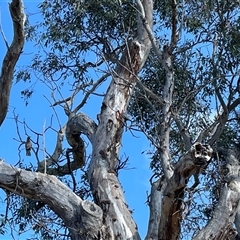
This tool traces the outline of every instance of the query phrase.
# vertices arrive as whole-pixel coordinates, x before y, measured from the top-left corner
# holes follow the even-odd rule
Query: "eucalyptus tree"
[[[11,198],[12,202],[19,202],[19,195],[25,199],[24,204],[10,206],[17,214],[13,216],[18,224],[21,217],[30,225],[36,217],[42,222],[32,228],[48,239],[68,238],[75,239],[140,239],[136,224],[125,200],[122,187],[118,177],[118,172],[124,164],[119,161],[123,130],[126,129],[134,134],[136,128],[144,133],[149,142],[152,172],[151,191],[147,200],[150,214],[146,239],[236,239],[240,231],[239,218],[239,123],[239,71],[238,67],[240,47],[240,26],[239,3],[235,1],[187,1],[179,2],[175,0],[162,2],[149,0],[79,1],[43,1],[39,6],[43,20],[40,24],[33,26],[27,24],[24,30],[25,17],[22,2],[18,0],[11,0],[10,9],[14,26],[14,37],[13,44],[7,48],[7,53],[2,65],[1,82],[1,100],[7,107],[13,76],[13,70],[23,47],[25,35],[29,41],[34,41],[40,50],[35,54],[29,67],[15,74],[18,82],[22,79],[27,81],[34,76],[51,90],[51,107],[58,118],[63,112],[68,120],[56,130],[56,147],[52,154],[46,151],[44,159],[40,159],[39,139],[44,136],[36,135],[36,142],[28,138],[26,145],[36,157],[38,165],[26,170],[22,161],[18,168],[1,161],[0,174],[0,185]],[[96,121],[82,111],[91,95],[97,95],[101,100],[101,107],[96,112]],[[74,173],[83,167],[85,172],[81,185]],[[86,159],[86,145],[84,135],[91,146],[89,159]],[[28,90],[21,92],[27,100],[33,91]],[[6,115],[6,110],[1,110],[2,123]],[[64,136],[67,140],[68,148],[64,148]],[[20,41],[19,45],[14,45],[15,41]],[[23,231],[26,225],[20,225]],[[99,95],[98,90],[104,93]]]

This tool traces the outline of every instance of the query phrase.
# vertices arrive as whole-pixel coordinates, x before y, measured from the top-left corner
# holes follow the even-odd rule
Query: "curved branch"
[[[70,167],[68,163],[67,163],[62,166],[54,167],[55,168],[50,167],[52,168],[47,168],[47,174],[56,176],[61,177],[67,175],[71,175],[72,172],[76,170],[81,168],[82,166],[83,165],[78,162],[80,161],[74,161],[70,162]],[[72,171],[69,171],[69,167],[70,169]],[[41,172],[43,172],[42,170]]]
[[[79,154],[79,147],[84,150],[85,150],[83,140],[81,146],[77,146],[73,146],[73,140],[76,140],[76,136],[78,136],[82,133],[86,135],[91,142],[93,141],[95,130],[96,132],[97,124],[86,115],[82,113],[79,113],[71,118],[70,119],[65,126],[64,126],[58,131],[56,145],[53,153],[50,158],[44,160],[38,163],[38,171],[43,173],[46,165],[47,173],[52,175],[59,176],[63,176],[69,174],[69,166],[72,172],[73,171],[81,168],[85,160],[86,159],[80,159],[80,155],[85,158],[85,151]],[[71,147],[77,147],[77,149],[73,149],[73,155],[78,154],[72,163],[70,161],[70,167],[68,163],[64,165],[53,168],[49,168],[50,166],[55,165],[58,161],[63,151],[62,147],[62,143],[64,138],[64,135],[66,135],[67,140]]]
[[[3,61],[2,66],[0,78],[0,126],[1,126],[6,116],[8,108],[9,102],[10,92],[13,78],[14,68],[18,60],[23,48],[25,39],[24,28],[26,17],[24,10],[23,2],[20,0],[12,0],[9,6],[10,11],[13,23],[14,33],[13,40],[11,45],[8,49]]]
[[[70,118],[67,123],[66,132],[66,136],[68,143],[69,141],[71,146],[71,139],[72,135],[77,135],[82,133],[86,135],[91,143],[93,143],[95,133],[97,128],[97,124],[89,117],[85,114],[81,113],[78,113],[78,114],[71,117]]]
[[[208,144],[212,145],[218,138],[221,134],[224,129],[224,127],[228,119],[229,113],[234,110],[238,105],[239,107],[240,102],[240,98],[239,98],[234,101],[233,102],[233,103],[229,105],[227,109],[226,110],[226,106],[222,104],[223,109],[223,113],[220,115],[216,121],[220,122],[218,124],[214,123],[213,124],[217,125],[214,132],[213,133],[211,138],[208,142]]]

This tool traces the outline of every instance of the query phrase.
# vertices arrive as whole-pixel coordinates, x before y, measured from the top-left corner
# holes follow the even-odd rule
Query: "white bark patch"
[[[126,235],[126,237],[131,239],[132,235],[131,229],[128,226],[125,221],[124,216],[121,211],[120,211],[116,202],[116,196],[115,199],[112,193],[112,188],[109,181],[106,181],[107,184],[105,192],[109,194],[108,195],[109,201],[111,202],[112,206],[114,209],[116,214],[119,221],[117,224],[121,224],[123,225],[123,229],[125,229]],[[107,175],[109,174],[104,167],[102,173],[103,179],[108,179],[108,177]]]
[[[123,229],[125,229],[126,235],[127,238],[131,238],[132,236],[131,230],[130,229],[127,225],[126,223],[123,215],[119,209],[117,204],[116,203],[116,199],[113,199],[113,198],[112,194],[109,194],[109,199],[112,204],[113,204],[113,208],[114,208],[116,213],[119,220],[119,223],[116,224],[122,223],[121,224],[123,225]],[[111,190],[111,188],[108,183],[107,190],[109,193]]]

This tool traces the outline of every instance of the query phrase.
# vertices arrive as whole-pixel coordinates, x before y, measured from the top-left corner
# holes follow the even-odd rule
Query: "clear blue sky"
[[[13,80],[10,104],[7,118],[0,129],[0,158],[2,158],[8,163],[14,165],[18,162],[19,157],[18,153],[19,142],[13,139],[18,138],[15,123],[13,119],[13,109],[19,117],[19,120],[24,120],[28,123],[30,127],[38,132],[42,132],[42,128],[45,120],[48,127],[53,112],[43,95],[50,97],[51,92],[42,84],[38,82],[36,83],[36,79],[31,79],[31,82],[24,83],[23,81],[16,84]],[[149,164],[150,160],[141,152],[149,148],[149,144],[140,133],[134,134],[140,138],[134,138],[130,132],[124,132],[122,153],[129,157],[129,168],[136,168],[132,170],[121,171],[120,178],[125,193],[126,199],[130,209],[134,209],[134,217],[137,223],[140,234],[144,239],[146,233],[148,218],[148,208],[145,203],[147,195],[146,192],[149,191],[149,179],[151,175],[149,168]],[[10,44],[12,38],[12,25],[8,8],[8,1],[4,0],[0,0],[1,22],[5,36]],[[30,14],[29,22],[33,23],[37,21],[41,21],[41,15],[36,13],[38,13],[37,6],[41,1],[24,1],[27,14]],[[29,64],[32,57],[36,49],[33,44],[26,43],[23,53],[17,65],[19,68]],[[94,119],[100,110],[100,101],[93,97],[88,101],[88,105],[82,110]],[[34,89],[35,91],[27,107],[21,96],[20,92],[32,84],[36,84]],[[52,133],[46,136],[46,146],[51,153],[55,143],[55,137]],[[6,48],[2,36],[0,36],[0,47],[1,51],[0,58],[1,65],[4,56],[6,52]],[[24,152],[20,154],[27,164],[29,161],[36,166],[36,160],[33,156],[26,159]],[[28,232],[23,235],[17,236],[16,239],[26,239],[27,236],[31,236],[32,232]],[[61,122],[65,123],[67,119],[62,113],[62,109],[58,109],[62,117]],[[0,190],[0,202],[4,201],[4,196]],[[0,214],[5,212],[4,208],[0,208]],[[25,138],[23,129],[20,129],[23,138]],[[12,239],[9,234],[3,239]]]

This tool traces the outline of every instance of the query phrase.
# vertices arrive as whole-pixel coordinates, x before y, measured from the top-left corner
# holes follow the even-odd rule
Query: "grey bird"
[[[25,142],[26,156],[31,156],[31,151],[32,145],[30,137],[28,135],[26,142]]]

